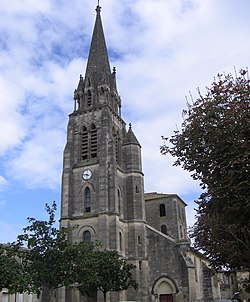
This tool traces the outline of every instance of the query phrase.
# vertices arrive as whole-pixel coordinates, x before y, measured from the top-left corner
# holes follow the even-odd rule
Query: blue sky
[[[107,45],[110,53],[111,67],[117,67],[118,87],[122,100],[122,115],[127,124],[131,122],[134,131],[142,146],[143,168],[145,175],[145,192],[156,191],[162,193],[177,193],[188,204],[187,211],[189,225],[194,221],[194,201],[200,194],[199,185],[181,168],[172,166],[173,160],[170,156],[161,156],[159,150],[162,135],[170,136],[177,127],[181,128],[182,110],[186,108],[186,96],[191,92],[193,99],[197,97],[197,86],[204,93],[205,87],[210,85],[217,73],[233,73],[237,70],[250,66],[250,2],[246,0],[135,0],[101,0],[102,16]],[[96,0],[8,0],[0,0],[0,127],[1,131],[0,150],[0,242],[13,241],[27,223],[27,216],[45,218],[44,204],[55,200],[60,206],[60,187],[63,149],[65,144],[68,115],[73,110],[73,92],[78,82],[79,75],[84,73],[95,17]]]

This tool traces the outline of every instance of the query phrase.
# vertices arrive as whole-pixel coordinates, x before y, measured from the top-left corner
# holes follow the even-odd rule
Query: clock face
[[[92,175],[92,172],[89,170],[85,170],[82,175],[83,179],[86,180],[90,179]]]

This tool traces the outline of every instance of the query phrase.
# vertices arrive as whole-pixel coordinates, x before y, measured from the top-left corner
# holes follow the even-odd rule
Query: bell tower
[[[144,176],[142,172],[141,155],[141,147],[130,124],[128,128],[121,116],[121,99],[118,93],[116,82],[116,69],[111,70],[108,55],[101,18],[101,6],[96,6],[96,17],[88,59],[85,76],[80,75],[79,82],[74,92],[74,110],[69,116],[67,132],[67,140],[63,157],[61,216],[61,226],[72,228],[68,239],[74,242],[99,240],[105,248],[118,250],[121,255],[136,266],[135,277],[139,285],[139,291],[129,290],[118,297],[117,294],[110,294],[109,301],[130,300],[148,301],[147,269],[145,208],[144,193]]]

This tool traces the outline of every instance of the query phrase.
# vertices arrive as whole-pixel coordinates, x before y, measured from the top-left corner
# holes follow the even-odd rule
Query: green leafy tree
[[[102,250],[101,245],[87,242],[71,243],[66,238],[68,230],[62,229],[58,229],[55,225],[55,217],[56,205],[54,202],[51,207],[46,204],[46,210],[49,216],[49,220],[37,220],[34,218],[28,218],[29,225],[23,229],[23,234],[19,235],[16,243],[0,246],[0,289],[7,287],[10,293],[23,292],[42,294],[50,301],[55,301],[55,290],[63,286],[67,287],[74,285],[79,288],[80,292],[85,295],[91,296],[96,295],[98,290],[102,291],[106,302],[106,292],[126,290],[130,287],[137,288],[137,285],[132,276],[131,270],[135,267],[119,257],[118,252],[114,251]]]
[[[168,153],[177,158],[174,165],[180,165],[186,170],[191,172],[194,179],[200,181],[203,192],[198,201],[197,220],[191,233],[195,247],[200,248],[213,263],[214,267],[250,268],[250,189],[250,82],[246,71],[241,70],[239,75],[235,78],[231,75],[221,75],[212,83],[211,88],[207,88],[207,93],[203,97],[200,92],[198,99],[183,112],[183,122],[181,131],[176,131],[170,139],[164,138],[164,144],[161,148],[162,155]]]
[[[98,248],[93,250],[92,258],[87,260],[87,264],[85,267],[86,261],[85,257],[81,262],[81,254],[79,254],[80,258],[76,263],[80,263],[78,274],[78,279],[79,289],[81,294],[85,295],[94,296],[98,289],[103,293],[104,301],[106,301],[106,296],[108,292],[113,291],[118,292],[132,288],[137,289],[137,284],[133,277],[131,270],[132,270],[136,267],[132,264],[128,263],[125,259],[121,258],[118,252],[113,250],[102,250]],[[90,271],[86,272],[86,266]],[[86,280],[86,275],[88,276]]]
[[[97,282],[95,277],[94,266],[94,252],[95,244],[91,242],[82,241],[84,242],[75,243],[69,246],[67,250],[68,255],[71,259],[71,267],[72,285],[76,286],[77,288],[81,289],[81,293],[88,296],[94,296],[96,293],[96,286],[94,286]]]
[[[37,220],[34,218],[28,218],[30,225],[23,229],[23,234],[18,236],[17,243],[19,247],[25,246],[27,249],[23,256],[26,272],[32,277],[26,287],[26,291],[36,293],[39,295],[41,291],[48,292],[48,297],[50,301],[53,301],[55,296],[55,290],[60,287],[71,285],[73,275],[72,272],[72,265],[73,261],[70,251],[69,253],[70,245],[66,238],[66,234],[65,230],[59,230],[55,225],[55,217],[56,205],[54,201],[51,207],[46,203],[46,210],[49,216],[48,221],[44,220]]]
[[[25,250],[21,250],[13,244],[6,245],[1,245],[0,248],[0,292],[4,288],[8,288],[9,293],[13,294],[17,292],[23,293],[27,288],[27,284],[30,284],[31,280],[29,275],[26,271],[24,266],[23,257],[26,251]]]

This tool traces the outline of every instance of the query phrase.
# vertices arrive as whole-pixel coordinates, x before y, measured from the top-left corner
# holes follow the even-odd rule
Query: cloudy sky
[[[250,66],[250,0],[101,0],[103,24],[112,67],[117,67],[118,87],[122,100],[122,115],[127,124],[131,122],[134,131],[143,148],[143,167],[145,175],[145,192],[155,191],[163,193],[176,193],[185,200],[188,205],[187,211],[189,225],[193,223],[194,201],[200,194],[199,185],[190,178],[189,174],[176,167],[172,167],[173,159],[169,156],[161,156],[159,150],[162,135],[170,136],[176,128],[180,128],[182,120],[182,110],[186,108],[186,96],[196,98],[198,86],[203,93],[218,73],[233,73],[237,70]],[[0,162],[0,242],[13,241],[27,223],[27,216],[45,218],[44,204],[55,200],[60,205],[60,187],[62,163],[62,152],[65,144],[68,115],[73,110],[73,92],[78,82],[79,75],[84,74],[95,17],[96,0],[0,0]]]

